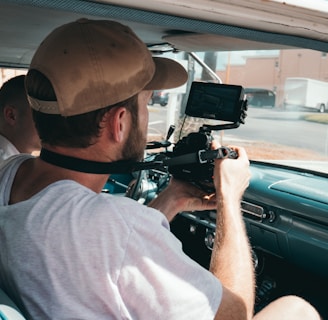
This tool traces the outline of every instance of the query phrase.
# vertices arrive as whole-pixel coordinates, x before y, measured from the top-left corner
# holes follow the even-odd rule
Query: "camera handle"
[[[238,154],[233,150],[227,147],[221,147],[215,150],[199,150],[198,152],[186,154],[172,158],[163,160],[163,164],[169,166],[197,163],[203,164],[215,159],[232,158],[237,158]]]
[[[244,123],[242,121],[241,122],[237,122],[224,124],[214,125],[210,125],[204,124],[200,129],[203,131],[207,131],[207,132],[223,130],[230,129],[238,128],[240,125],[240,123]]]

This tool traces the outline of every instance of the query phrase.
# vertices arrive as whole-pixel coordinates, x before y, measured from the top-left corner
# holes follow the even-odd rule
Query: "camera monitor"
[[[193,82],[191,86],[186,108],[185,114],[189,116],[210,119],[220,120],[234,122],[234,123],[239,122],[244,102],[244,91],[242,86],[202,82]]]

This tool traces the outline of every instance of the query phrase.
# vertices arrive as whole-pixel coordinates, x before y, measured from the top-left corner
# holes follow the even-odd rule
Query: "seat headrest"
[[[0,320],[26,320],[26,319],[20,312],[18,308],[15,303],[11,300],[5,292],[0,288]]]

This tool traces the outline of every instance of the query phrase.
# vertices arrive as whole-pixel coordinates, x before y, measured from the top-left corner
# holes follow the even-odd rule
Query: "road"
[[[224,135],[224,139],[231,140],[264,141],[294,147],[312,150],[323,155],[328,155],[328,125],[301,120],[301,116],[307,114],[306,112],[287,111],[283,111],[275,109],[265,109],[250,107],[248,113],[245,124],[236,129],[229,130],[225,130]],[[165,132],[166,124],[166,108],[160,107],[154,107],[150,109],[150,120],[149,133],[161,132]]]
[[[306,112],[284,111],[269,109],[264,109],[252,108],[248,110],[248,114],[245,125],[242,125],[237,129],[225,133],[225,134],[235,138],[244,139],[269,141],[273,143],[281,144],[287,146],[295,147],[312,150],[323,154],[327,154],[328,142],[328,125],[303,120],[299,118],[307,113]]]

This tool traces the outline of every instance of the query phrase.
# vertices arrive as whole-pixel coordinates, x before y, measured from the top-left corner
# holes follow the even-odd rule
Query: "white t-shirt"
[[[8,205],[11,186],[18,166],[30,156],[20,154],[0,168],[0,274],[7,275],[8,267],[12,278],[16,284],[17,290],[33,320],[63,319],[163,319],[167,320],[192,319],[213,319],[222,298],[222,286],[218,279],[183,253],[180,241],[169,231],[169,223],[163,214],[158,211],[140,204],[128,198],[104,194],[98,194],[71,180],[64,180],[53,183],[28,200],[12,205]]]
[[[5,160],[11,156],[14,155],[19,154],[19,152],[15,146],[6,138],[0,134],[0,162],[3,160]]]

